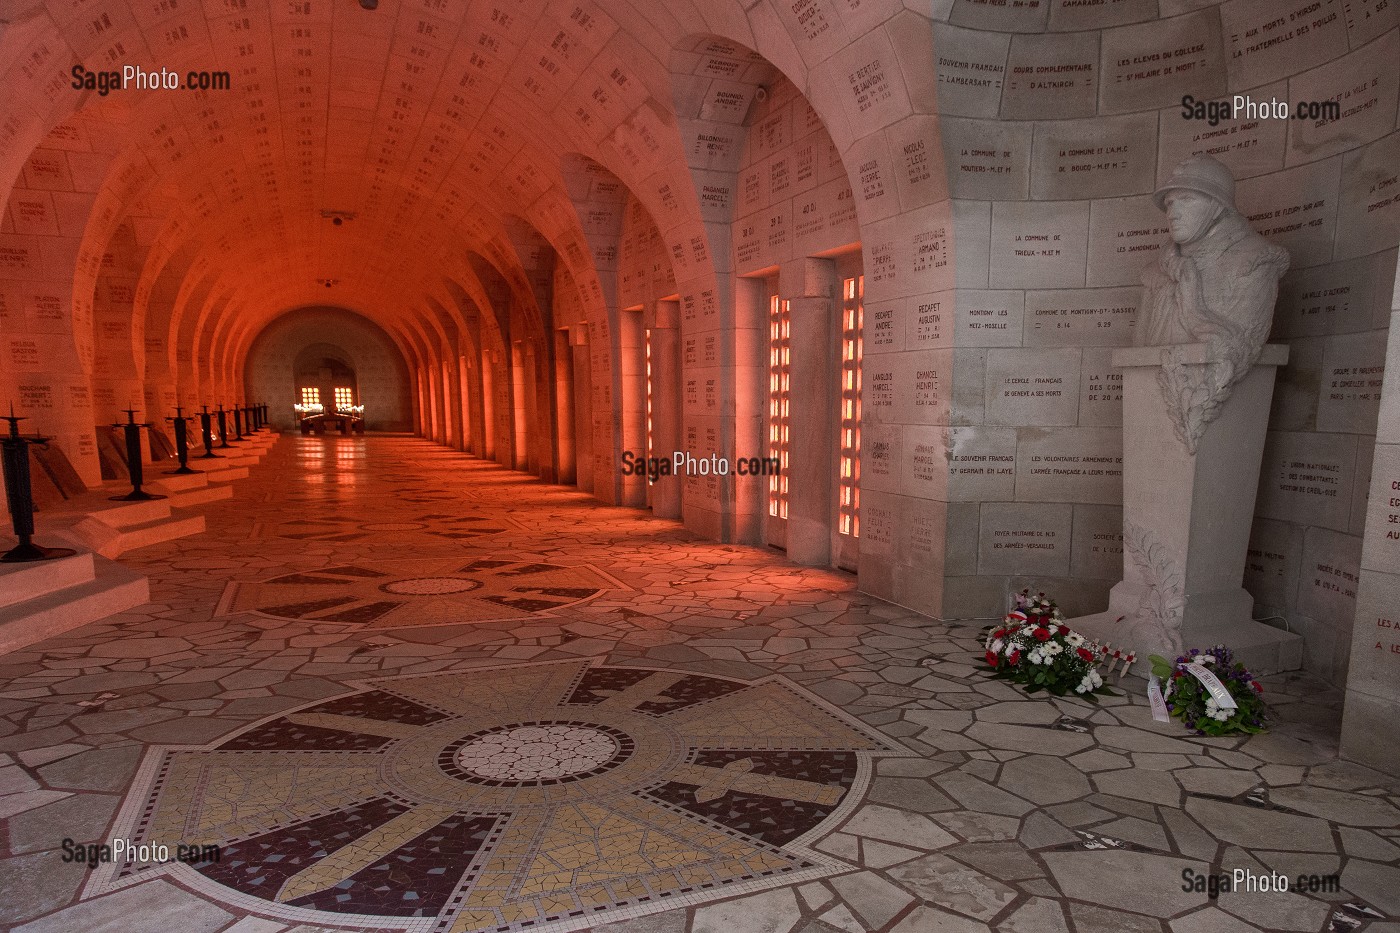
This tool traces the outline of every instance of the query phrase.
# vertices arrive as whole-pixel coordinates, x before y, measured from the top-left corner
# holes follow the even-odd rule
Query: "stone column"
[[[652,434],[653,444],[650,456],[669,457],[682,447],[682,430],[680,420],[681,402],[679,390],[680,365],[678,303],[671,301],[661,301],[657,304],[651,336]],[[675,519],[681,516],[682,480],[675,476],[662,476],[651,487],[652,513],[658,517]]]
[[[576,483],[581,492],[592,492],[595,487],[594,437],[593,424],[593,392],[590,349],[586,326],[576,326],[569,329],[569,349],[573,356],[573,389],[575,420],[576,458]]]
[[[831,265],[828,261],[803,259],[781,268],[780,291],[789,301],[790,327],[790,375],[788,513],[786,540],[788,558],[801,564],[827,566],[831,559],[831,526],[834,459],[833,412],[836,406],[834,365],[835,347]]]
[[[1287,345],[1266,345],[1258,361],[1234,388],[1217,415],[1200,433],[1193,452],[1177,433],[1190,430],[1190,414],[1179,414],[1175,401],[1163,388],[1164,358],[1174,353],[1192,372],[1207,364],[1206,344],[1123,348],[1113,351],[1112,364],[1124,371],[1124,577],[1111,589],[1109,611],[1069,622],[1086,635],[1139,652],[1171,657],[1185,649],[1225,644],[1255,673],[1297,669],[1301,664],[1302,638],[1252,620],[1253,599],[1242,584],[1276,369],[1287,361]]]
[[[1386,372],[1383,383],[1361,561],[1356,613],[1347,678],[1340,755],[1392,774],[1400,774],[1400,620],[1400,310],[1390,315]]]

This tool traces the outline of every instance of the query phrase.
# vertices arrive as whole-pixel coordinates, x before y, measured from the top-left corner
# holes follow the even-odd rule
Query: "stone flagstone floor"
[[[977,672],[978,627],[935,622],[855,592],[852,576],[790,565],[777,552],[700,542],[681,528],[409,438],[285,437],[231,500],[209,507],[207,534],[130,553],[123,560],[151,575],[153,603],[0,659],[0,928],[37,931],[546,930],[622,933],[1233,933],[1247,930],[1400,932],[1400,781],[1335,759],[1339,694],[1303,674],[1265,679],[1279,722],[1268,736],[1206,740],[1151,721],[1137,678],[1098,708],[1077,700],[1032,699]],[[63,840],[84,845],[117,837],[145,844],[219,843],[221,861],[189,865],[65,863]],[[1182,874],[1235,870],[1340,876],[1340,890],[1311,894],[1183,892]]]

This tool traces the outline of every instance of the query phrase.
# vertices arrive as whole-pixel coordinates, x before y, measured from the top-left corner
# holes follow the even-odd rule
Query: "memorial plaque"
[[[719,79],[706,82],[698,116],[703,120],[738,124],[742,123],[748,111],[754,92],[753,86],[747,84]]]
[[[954,343],[954,291],[944,291],[928,295],[914,296],[895,305],[903,310],[900,316],[904,318],[904,346],[913,349],[937,349],[951,347]]]
[[[862,496],[861,525],[861,558],[876,557],[889,557],[893,552],[895,516],[902,505],[902,497],[877,492]]]
[[[865,216],[875,220],[890,218],[899,213],[897,182],[895,178],[895,165],[889,153],[884,133],[869,136],[854,143],[848,152],[848,157],[854,179],[853,188],[854,195],[864,207]]]
[[[1131,346],[1141,289],[1136,288],[1101,288],[1026,292],[1024,346]]]
[[[926,425],[907,425],[901,430],[902,456],[899,471],[901,477],[900,492],[910,496],[926,499],[946,499],[949,491],[949,443],[947,427]]]
[[[1351,47],[1358,48],[1400,24],[1400,8],[1391,0],[1349,0],[1343,6]]]
[[[1236,204],[1255,230],[1267,239],[1289,251],[1292,266],[1300,268],[1332,260],[1333,234],[1339,203],[1340,157],[1333,158],[1238,182],[1236,192]]]
[[[909,424],[946,424],[951,388],[952,350],[920,350],[893,354],[894,390],[893,421]]]
[[[846,45],[826,61],[836,79],[840,99],[855,135],[862,136],[892,123],[910,112],[910,102],[896,55],[886,33],[882,29],[872,31]]]
[[[1384,334],[1374,331],[1335,336],[1326,338],[1317,414],[1317,430],[1324,432],[1340,432],[1354,434],[1373,434],[1376,427],[1386,360]]]
[[[1297,583],[1302,563],[1303,527],[1291,523],[1264,519],[1255,519],[1247,552],[1243,581],[1244,588],[1263,606],[1281,612],[1292,609],[1296,601]]]
[[[1355,617],[1362,545],[1360,537],[1340,533],[1322,528],[1309,528],[1305,531],[1297,610],[1307,616],[1349,630]]]
[[[1123,422],[1123,372],[1111,365],[1111,348],[1090,348],[1083,349],[1080,385],[1079,424],[1085,426],[1121,426]]]
[[[1170,230],[1166,217],[1156,206],[1149,195],[1093,201],[1090,215],[1087,284],[1092,287],[1123,286],[1139,286],[1145,269],[1158,261],[1160,250],[1168,243]]]
[[[901,564],[918,568],[920,572],[904,585],[909,589],[919,589],[921,581],[924,585],[931,581],[940,581],[941,573],[927,573],[927,568],[943,567],[946,536],[946,505],[945,501],[906,498],[897,516],[897,558]]]
[[[1063,426],[1076,425],[1080,376],[1080,351],[1071,349],[994,349],[988,351],[985,381],[986,399],[986,423],[996,425]]]
[[[736,212],[741,216],[746,216],[754,213],[768,201],[767,189],[768,173],[766,163],[760,162],[743,167],[739,172],[737,183],[737,203]]]
[[[1158,116],[1154,112],[1127,116],[1038,123],[1036,127],[1031,188],[1032,196],[1038,199],[1064,200],[1151,193],[1155,188],[1154,164],[1156,160]]]
[[[1295,113],[1299,102],[1338,101],[1341,109],[1341,119],[1290,120],[1288,164],[1308,162],[1353,149],[1393,131],[1396,123],[1397,102],[1400,98],[1400,70],[1394,66],[1400,58],[1400,33],[1392,31],[1352,53],[1295,77],[1289,81],[1289,113]]]
[[[1002,119],[1055,119],[1094,116],[1099,80],[1099,35],[1095,32],[1012,36],[1000,114]]]
[[[1393,572],[1400,567],[1400,445],[1380,442],[1375,448],[1365,531],[1364,565],[1367,569]]]
[[[847,179],[838,178],[824,184],[807,195],[795,200],[793,205],[794,239],[794,255],[809,255],[836,246],[859,242],[861,238],[853,192]]]
[[[1337,258],[1363,255],[1373,251],[1378,244],[1391,244],[1400,239],[1400,134],[1393,133],[1383,139],[1343,156],[1341,205],[1339,211],[1336,250]]]
[[[949,182],[945,165],[944,151],[938,144],[940,128],[944,135],[944,148],[948,145],[946,136],[948,123],[928,115],[919,114],[908,117],[886,130],[890,154],[897,167],[895,174],[900,203],[907,208],[942,201],[949,196]],[[1014,131],[1007,136],[1016,137],[1015,127],[1005,127]],[[1009,151],[1014,147],[1007,145],[1004,149]]]
[[[961,347],[1021,347],[1025,293],[1018,290],[1000,291],[961,289],[954,293],[942,293],[945,303],[956,298],[957,308],[955,316],[955,345]]]
[[[769,114],[756,122],[750,131],[748,141],[756,161],[763,159],[785,149],[792,142],[792,108],[779,106],[771,109]]]
[[[860,462],[860,482],[863,495],[871,491],[894,493],[899,492],[900,481],[899,466],[902,461],[901,428],[891,425],[867,423],[862,428]]]
[[[870,419],[880,423],[894,423],[895,385],[895,370],[900,354],[896,353],[872,354],[868,350],[862,364],[863,382],[862,412]]]
[[[1032,125],[945,117],[941,121],[943,149],[950,191],[955,197],[995,200],[1016,200],[1026,198],[1031,149]]]
[[[1123,577],[1123,509],[1116,505],[1079,505],[1074,508],[1071,560],[1071,575],[1080,578],[1117,581]]]
[[[740,219],[733,235],[733,242],[735,269],[741,275],[765,268],[763,244],[766,232],[763,227],[764,214],[759,212]]]
[[[992,217],[989,285],[993,288],[1029,288],[1080,287],[1084,286],[1088,234],[1089,204],[1073,202],[1035,203],[999,202],[992,205]]]
[[[1021,428],[1017,456],[1016,499],[1021,501],[1086,503],[1116,505],[1123,501],[1123,433],[1117,428],[1080,427],[1048,429]]]
[[[1226,93],[1226,81],[1218,11],[1213,7],[1195,12],[1156,21],[1105,30],[1102,34],[1102,71],[1100,101],[1100,113],[1117,113],[1173,107],[1187,94],[1199,100],[1209,100]]]
[[[59,234],[59,226],[51,194],[46,191],[30,191],[22,189],[15,189],[10,196],[8,207],[16,232],[23,235],[44,235],[55,236]]]
[[[941,115],[993,118],[998,116],[1011,37],[1000,33],[958,28],[954,25],[939,25],[934,34],[935,62],[938,79],[938,110]]]
[[[947,498],[951,501],[979,501],[1012,500],[1015,494],[1017,438],[1015,428],[957,427],[949,429],[948,441],[950,446],[947,456]]]
[[[1050,0],[1049,29],[1054,32],[1098,29],[1155,19],[1158,15],[1157,0]]]
[[[1356,438],[1352,436],[1296,432],[1270,432],[1264,451],[1256,513],[1260,516],[1343,531],[1348,529],[1352,497],[1351,486],[1355,472]]]
[[[1400,679],[1400,611],[1395,610],[1400,603],[1400,575],[1362,569],[1350,664],[1347,673],[1348,691],[1359,691],[1348,695],[1349,708],[1363,693],[1381,698],[1387,713],[1393,714],[1395,703],[1395,685]],[[1378,731],[1365,737],[1365,741],[1383,741],[1393,746],[1393,719],[1376,716],[1375,721]]]
[[[982,504],[978,568],[980,574],[1066,576],[1070,567],[1073,505],[1065,504],[1015,503],[986,502]]]
[[[897,320],[896,310],[903,300],[899,300],[867,303],[864,310],[863,337],[865,354],[868,354],[895,349],[898,341],[903,335],[902,318]]]
[[[1388,307],[1389,293],[1394,286],[1395,262],[1393,254],[1385,253],[1334,263],[1289,271],[1280,282],[1279,296],[1274,319],[1273,335],[1277,339],[1365,331],[1377,326],[1376,309]]]
[[[1004,0],[954,0],[949,20],[954,24],[981,30],[1036,33],[1043,32],[1048,21],[1051,0],[1017,0],[1013,4]]]
[[[1346,0],[1234,0],[1220,6],[1230,85],[1232,89],[1252,88],[1287,77],[1345,55],[1349,49],[1343,9]]]

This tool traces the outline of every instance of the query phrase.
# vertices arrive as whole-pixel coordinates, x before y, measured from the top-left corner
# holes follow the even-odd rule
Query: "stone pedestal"
[[[1288,347],[1267,344],[1257,364],[1238,382],[1213,421],[1206,425],[1193,453],[1177,434],[1171,408],[1158,383],[1164,353],[1173,352],[1190,368],[1206,364],[1206,344],[1191,344],[1174,347],[1137,347],[1114,350],[1111,363],[1124,372],[1124,578],[1112,588],[1108,611],[1071,620],[1070,625],[1087,635],[1139,653],[1140,659],[1153,652],[1170,658],[1183,649],[1225,644],[1255,673],[1297,669],[1302,662],[1302,638],[1252,620],[1253,599],[1242,584],[1276,369],[1287,361]]]

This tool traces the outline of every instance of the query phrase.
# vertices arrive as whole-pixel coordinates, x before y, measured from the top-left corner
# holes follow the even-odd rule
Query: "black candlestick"
[[[28,447],[32,444],[45,444],[49,438],[38,436],[27,438],[20,436],[18,422],[26,419],[15,416],[11,405],[11,414],[3,419],[9,422],[9,434],[0,443],[0,458],[3,462],[4,485],[14,533],[18,539],[18,545],[0,556],[0,562],[12,563],[42,561],[72,556],[76,553],[73,549],[43,547],[33,543],[35,509],[33,500]]]
[[[132,490],[125,495],[108,497],[114,501],[145,501],[163,499],[167,496],[148,493],[142,489],[143,477],[143,469],[141,451],[141,428],[150,427],[148,423],[135,423],[135,409],[126,410],[129,419],[127,423],[112,426],[122,428],[125,436],[127,463]]]
[[[221,455],[214,453],[213,448],[212,414],[209,410],[207,405],[204,405],[200,416],[203,444],[205,451],[201,456],[202,459],[214,459],[221,458]]]
[[[203,472],[189,468],[188,461],[189,457],[188,438],[188,424],[189,418],[183,415],[182,408],[177,404],[175,417],[166,418],[173,424],[176,448],[179,465],[177,469],[165,472],[174,475],[183,475],[196,474]]]
[[[231,409],[234,418],[235,432],[235,442],[240,442],[244,440],[243,427],[243,410],[241,406],[236,405]]]
[[[217,416],[220,438],[219,449],[225,449],[232,446],[228,440],[227,435],[227,413],[220,402],[217,412]]]

